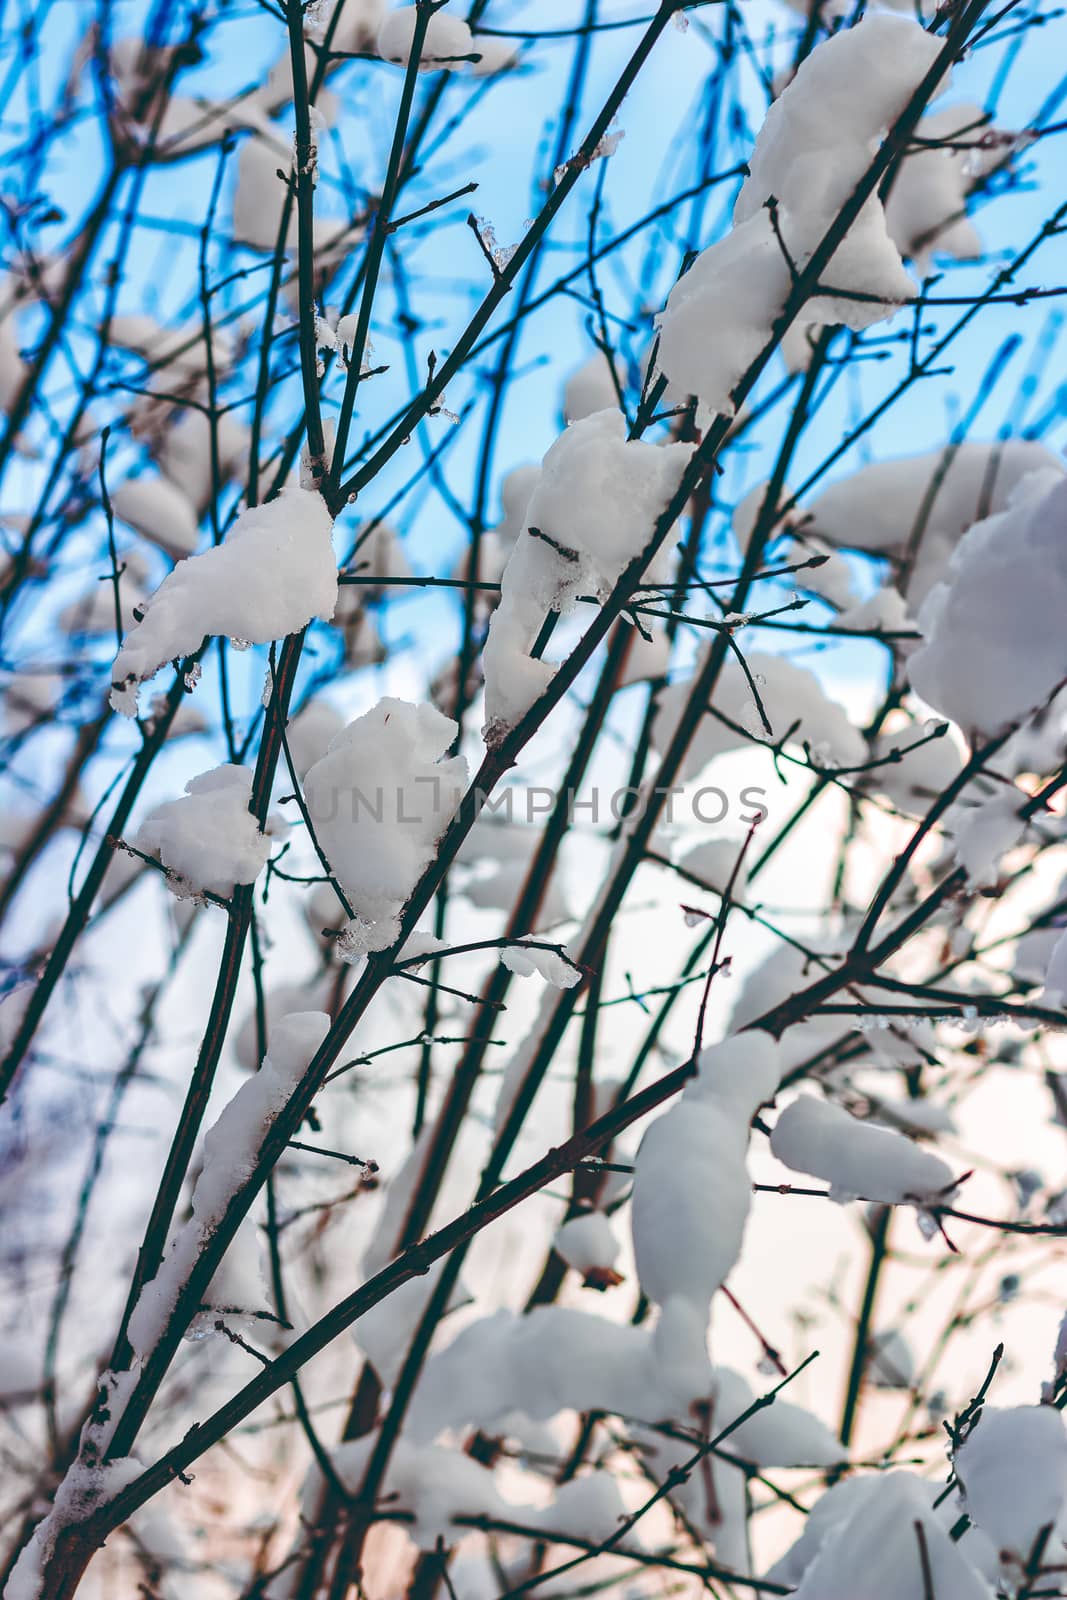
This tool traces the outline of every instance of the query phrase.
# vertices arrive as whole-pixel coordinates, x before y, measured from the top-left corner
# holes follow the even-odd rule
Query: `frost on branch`
[[[672,291],[660,322],[659,364],[672,386],[725,415],[733,415],[732,390],[766,344],[789,295],[793,272],[802,270],[863,178],[885,133],[901,114],[938,55],[939,41],[910,20],[874,12],[818,46],[802,63],[794,79],[770,107],[749,162],[749,174],[737,199],[732,232],[703,252]],[[888,232],[882,202],[875,193],[866,203],[822,274],[822,282],[842,294],[811,298],[799,315],[804,322],[836,322],[859,330],[885,319],[914,295],[915,287]]]
[[[1067,677],[1067,646],[1062,625],[1067,601],[1067,485],[1061,473],[1041,472],[1024,481],[1003,510],[974,525],[957,546],[944,581],[931,591],[918,617],[924,643],[908,663],[912,687],[928,703],[957,722],[968,734],[992,736],[1001,733],[1047,702]]]
[[[1058,1527],[1067,1504],[1067,1433],[1061,1413],[1053,1407],[1042,1405],[1002,1409],[987,1407],[955,1453],[954,1466],[963,1493],[965,1509],[979,1529],[988,1536],[1004,1562],[1024,1567],[1044,1529],[1057,1529],[1057,1539],[1062,1541],[1064,1530]],[[1049,1560],[1062,1560],[1062,1550],[1054,1555],[1050,1547]]]
[[[771,1151],[787,1168],[824,1179],[830,1186],[831,1198],[842,1201],[859,1198],[889,1204],[911,1203],[921,1205],[947,1202],[955,1181],[948,1164],[899,1133],[862,1122],[839,1107],[806,1094],[798,1097],[781,1114],[770,1138]]]
[[[207,892],[229,899],[236,884],[252,884],[269,858],[271,831],[262,832],[249,810],[252,775],[248,769],[228,764],[196,776],[187,783],[184,797],[158,805],[145,819],[137,836],[137,847],[158,858],[167,870],[167,885],[179,899]]]
[[[360,952],[386,949],[400,936],[399,916],[457,807],[467,781],[467,765],[463,756],[446,757],[458,731],[455,724],[432,706],[387,697],[336,735],[305,776],[305,794],[315,833],[352,907],[355,922],[347,930],[349,949]]]
[[[708,1365],[705,1344],[711,1301],[739,1256],[751,1200],[751,1186],[746,1161],[750,1121],[760,1103],[772,1097],[780,1081],[777,1048],[768,1035],[756,1032],[739,1035],[701,1053],[697,1075],[674,1107],[651,1124],[642,1140],[635,1163],[632,1216],[635,1263],[643,1292],[662,1309],[655,1341],[667,1384],[692,1387],[691,1400],[707,1394],[700,1375]]]
[[[143,617],[124,642],[113,665],[111,701],[115,709],[132,716],[136,710],[136,685],[152,677],[164,663],[196,652],[206,636],[224,636],[259,645],[298,632],[314,618],[329,621],[337,600],[336,564],[331,541],[332,520],[320,495],[291,487],[269,503],[244,510],[222,544],[178,564],[147,602]]]
[[[320,1011],[287,1014],[272,1030],[269,1049],[258,1072],[241,1086],[204,1137],[202,1168],[192,1194],[190,1219],[180,1228],[155,1277],[145,1285],[129,1319],[128,1336],[136,1359],[146,1357],[161,1337],[190,1273],[224,1218],[231,1197],[257,1170],[261,1147],[275,1119],[285,1107],[329,1027],[329,1017]],[[212,1302],[210,1285],[206,1300]]]
[[[490,743],[519,721],[551,681],[556,667],[530,655],[548,611],[568,612],[582,596],[605,599],[627,565],[651,543],[657,524],[679,482],[690,452],[685,445],[658,446],[627,439],[626,421],[620,412],[608,409],[594,413],[569,426],[545,454],[539,478],[526,506],[524,522],[503,572],[501,600],[494,613],[484,651],[486,736]]]

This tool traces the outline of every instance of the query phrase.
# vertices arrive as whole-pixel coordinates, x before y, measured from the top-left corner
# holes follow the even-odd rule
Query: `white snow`
[[[428,1443],[446,1429],[469,1426],[491,1431],[517,1410],[538,1422],[545,1422],[563,1410],[600,1410],[655,1422],[671,1414],[673,1407],[659,1380],[659,1369],[651,1354],[649,1330],[564,1306],[540,1306],[521,1317],[503,1309],[471,1323],[446,1346],[429,1357],[414,1394],[407,1425],[411,1438]]]
[[[612,374],[612,363],[604,351],[599,349],[566,379],[563,394],[563,411],[566,422],[571,424],[599,411],[618,408],[620,391]],[[618,381],[624,383],[624,375],[617,368]]]
[[[63,1529],[87,1520],[144,1472],[144,1466],[137,1458],[131,1456],[92,1465],[77,1459],[68,1470],[57,1489],[51,1511],[40,1521],[12,1569],[4,1590],[5,1600],[37,1600],[42,1591],[43,1569]]]
[[[385,1174],[384,1199],[375,1227],[362,1259],[363,1272],[368,1279],[386,1266],[402,1248],[405,1226],[412,1199],[420,1183],[433,1137],[432,1123],[427,1122],[396,1169]]]
[[[859,1198],[885,1203],[946,1203],[954,1181],[950,1168],[940,1158],[914,1144],[902,1134],[860,1121],[839,1107],[806,1094],[801,1095],[783,1110],[770,1137],[771,1151],[788,1168],[823,1179],[830,1184],[831,1197],[840,1200]]]
[[[652,1122],[643,1136],[635,1163],[631,1217],[635,1262],[642,1290],[661,1310],[657,1345],[673,1380],[675,1367],[695,1373],[708,1364],[705,1343],[711,1300],[739,1257],[751,1200],[751,1185],[746,1162],[750,1121],[760,1103],[772,1097],[779,1083],[778,1049],[768,1034],[755,1032],[733,1037],[701,1053],[697,1075],[673,1108]]]
[[[494,527],[485,530],[479,540],[478,555],[478,579],[480,583],[499,584],[509,557],[520,533],[526,527],[526,508],[541,474],[540,465],[525,464],[512,469],[501,481],[502,520]],[[471,575],[471,552],[466,549],[450,575],[457,579],[468,579]],[[477,607],[484,613],[491,611],[499,601],[491,589],[478,592]]]
[[[395,1509],[410,1513],[413,1520],[407,1531],[420,1550],[433,1551],[440,1540],[450,1545],[463,1535],[453,1523],[456,1516],[486,1516],[500,1520],[525,1521],[528,1508],[504,1500],[495,1484],[493,1473],[461,1450],[442,1446],[419,1446],[402,1436],[395,1444],[380,1493]],[[329,1459],[346,1489],[353,1495],[359,1492],[377,1436],[373,1434],[334,1446]],[[323,1484],[318,1466],[311,1468],[304,1489],[304,1506],[310,1511]]]
[[[369,51],[373,49],[378,30],[385,14],[384,0],[344,0],[336,27],[332,36],[332,48],[338,52]],[[337,3],[327,3],[315,8],[315,27],[311,25],[311,8],[305,13],[305,36],[323,40],[334,12],[338,9]]]
[[[604,1211],[593,1210],[566,1220],[557,1230],[552,1245],[568,1266],[584,1277],[612,1271],[622,1248]]]
[[[1041,1530],[1057,1522],[1067,1502],[1067,1433],[1061,1413],[1053,1407],[1041,1405],[1002,1409],[984,1406],[979,1420],[955,1453],[954,1464],[968,1514],[1002,1554],[1025,1563]]]
[[[15,1408],[27,1399],[38,1397],[43,1383],[42,1353],[31,1330],[18,1328],[17,1324],[5,1328],[0,1335],[0,1402],[6,1407]]]
[[[695,1444],[687,1440],[667,1437],[639,1428],[630,1430],[647,1468],[657,1483],[664,1484],[672,1471],[689,1466],[688,1476],[682,1481],[673,1480],[668,1491],[671,1501],[682,1511],[687,1523],[713,1548],[718,1561],[745,1575],[751,1570],[747,1525],[748,1509],[744,1471],[721,1456],[712,1456],[691,1467]],[[722,1451],[758,1468],[834,1465],[847,1459],[847,1452],[822,1421],[804,1408],[777,1396],[767,1408],[757,1409],[742,1422],[737,1421],[756,1398],[746,1379],[726,1367],[714,1369],[708,1425],[715,1436],[731,1425],[734,1430],[722,1441]]]
[[[18,394],[28,369],[20,353],[21,342],[17,327],[17,319],[12,313],[12,306],[9,302],[0,312],[0,410],[7,411]],[[5,289],[11,280],[6,277],[0,281],[0,288]]]
[[[862,1574],[862,1600],[913,1600],[927,1592],[942,1600],[992,1600],[992,1591],[967,1561],[932,1511],[929,1487],[910,1472],[896,1471],[859,1480],[864,1487],[851,1490],[841,1515],[832,1520],[797,1589],[796,1600],[857,1600],[857,1575]],[[925,1585],[923,1553],[916,1528],[921,1529],[931,1583]]]
[[[745,657],[759,700],[772,732],[765,729],[753,691],[742,668],[732,655],[724,662],[707,711],[690,742],[682,770],[683,781],[700,773],[715,756],[750,745],[753,738],[768,743],[786,738],[789,745],[809,744],[815,761],[841,767],[857,766],[866,759],[866,745],[843,706],[830,698],[813,672],[780,656],[755,651]],[[693,687],[690,679],[674,681],[662,694],[653,729],[655,749],[665,752],[679,724]]]
[[[500,953],[501,963],[516,976],[538,975],[551,986],[558,989],[570,989],[580,982],[582,974],[580,968],[555,951],[538,948],[525,940],[502,946]]]
[[[956,547],[944,580],[929,593],[918,617],[924,643],[907,663],[911,685],[926,702],[955,721],[969,734],[994,735],[1008,728],[1047,701],[1067,676],[1067,649],[1061,624],[1067,602],[1067,486],[1060,472],[1042,472],[1023,482],[1005,509],[974,525]]]
[[[696,396],[715,411],[732,416],[734,386],[767,343],[791,288],[791,268],[802,270],[870,165],[883,135],[901,113],[937,57],[939,42],[911,20],[870,12],[855,25],[822,42],[803,62],[793,80],[770,106],[748,164],[750,170],[737,200],[732,232],[703,252],[670,294],[660,322],[659,364],[675,389]],[[815,297],[800,311],[800,322],[841,322],[859,330],[883,319],[914,295],[914,286],[887,231],[884,209],[876,193],[869,198],[821,277],[831,287],[871,298]],[[766,203],[773,196],[777,207],[777,233]]]
[[[332,989],[332,978],[328,974],[320,980],[300,983],[275,983],[266,988],[264,1000],[264,1009],[267,1039],[271,1038],[282,1019],[291,1013],[324,1009],[328,1006]],[[234,1054],[239,1065],[250,1073],[255,1072],[260,1064],[259,1031],[256,1005],[254,999],[233,1036]]]
[[[903,256],[912,257],[917,270],[925,276],[932,268],[935,255],[947,256],[956,260],[974,260],[983,254],[982,238],[966,210],[967,200],[976,183],[1003,161],[1016,139],[990,129],[988,115],[979,105],[964,101],[922,117],[915,131],[914,142],[927,141],[931,148],[914,148],[898,166],[885,206],[889,235]]]
[[[286,740],[295,771],[302,779],[307,772],[325,753],[331,742],[345,726],[343,716],[327,700],[317,697],[307,702],[289,722],[286,732]]]
[[[919,541],[914,569],[904,594],[915,609],[939,578],[962,535],[978,518],[998,513],[1009,503],[1021,481],[1030,473],[1044,469],[1063,472],[1062,462],[1041,442],[1018,438],[991,442],[970,441],[918,455],[871,463],[830,485],[803,508],[803,529],[834,545],[875,553],[904,556],[917,536]]]
[[[192,1194],[190,1219],[179,1229],[155,1277],[144,1286],[129,1319],[128,1335],[135,1357],[145,1357],[158,1341],[175,1306],[183,1286],[206,1245],[224,1217],[230,1199],[256,1172],[261,1147],[271,1126],[292,1096],[331,1023],[328,1015],[319,1011],[286,1014],[271,1030],[270,1047],[259,1070],[240,1087],[203,1138],[203,1164]]]
[[[164,477],[140,477],[126,479],[109,492],[114,515],[176,560],[191,555],[200,539],[196,509],[182,489]]]
[[[225,636],[252,644],[266,643],[300,631],[312,619],[330,620],[337,597],[336,565],[331,541],[332,521],[320,495],[292,487],[267,504],[245,509],[221,545],[178,563],[146,605],[144,617],[125,640],[112,668],[112,705],[129,716],[135,712],[135,686],[151,677],[164,663],[197,651],[205,636]]]
[[[570,611],[580,595],[605,599],[629,562],[646,548],[683,472],[690,451],[687,445],[659,446],[627,439],[626,419],[616,410],[603,410],[586,417],[567,428],[546,453],[539,478],[525,508],[523,524],[504,569],[500,602],[493,615],[484,651],[486,738],[491,742],[516,723],[546,689],[556,670],[553,665],[530,655],[548,611]]]
[[[848,1460],[848,1451],[827,1424],[806,1408],[778,1394],[769,1406],[755,1409],[734,1430],[724,1442],[724,1448],[762,1469],[781,1467],[827,1467]],[[713,1425],[716,1433],[736,1422],[754,1403],[756,1395],[747,1380],[732,1369],[720,1366],[715,1368]]]
[[[346,620],[343,614],[344,601],[364,606],[369,600],[379,600],[390,591],[390,581],[412,576],[399,533],[388,521],[377,521],[361,529],[355,540],[355,552],[348,570],[374,582],[343,585],[335,620]]]
[[[570,1480],[559,1487],[553,1501],[529,1520],[530,1525],[541,1527],[547,1534],[570,1535],[580,1539],[599,1543],[618,1533],[619,1523],[626,1513],[615,1478],[607,1471],[594,1471]],[[640,1524],[625,1541],[632,1547],[640,1543]]]
[[[1012,784],[997,786],[992,792],[972,799],[968,791],[945,813],[944,826],[952,838],[955,862],[966,870],[969,888],[993,886],[999,874],[1001,857],[1019,842],[1027,826],[1019,815],[1028,797]]]
[[[489,76],[512,67],[518,62],[518,55],[514,44],[506,38],[475,33],[472,39],[470,49],[478,54],[480,59],[471,63],[470,68],[472,75],[478,77]]]
[[[437,1262],[426,1273],[406,1281],[357,1319],[351,1328],[354,1342],[374,1368],[384,1386],[392,1387],[400,1375],[413,1337],[436,1290],[443,1263]],[[470,1299],[467,1289],[460,1282],[450,1297],[448,1310],[452,1311]]]
[[[51,720],[56,705],[63,699],[67,686],[64,678],[54,672],[29,670],[9,675],[4,685],[3,696],[4,725],[8,734],[19,734],[45,720]]]
[[[488,876],[478,876],[469,880],[463,885],[462,894],[474,906],[485,909],[511,910],[525,882],[529,865],[528,858],[500,862]],[[573,911],[567,896],[565,883],[561,874],[557,873],[551,878],[543,896],[535,921],[535,928],[547,929],[572,918]],[[533,828],[524,831],[532,834]],[[498,828],[489,832],[500,832]]]
[[[120,345],[139,354],[156,369],[165,368],[168,387],[202,379],[206,370],[206,356],[202,324],[197,320],[187,321],[177,326],[165,327],[147,313],[118,314],[110,320],[108,331],[110,344]],[[223,329],[217,339],[213,334],[213,344],[216,363],[224,363],[230,359],[232,346]],[[130,39],[129,43],[140,47],[141,42]]]
[[[237,162],[237,184],[234,195],[232,222],[234,240],[260,251],[273,253],[277,248],[286,191],[286,181],[291,171],[291,152],[280,153],[278,138],[257,136],[244,141]],[[359,230],[340,219],[315,216],[312,242],[317,253],[340,250],[358,237]],[[291,205],[284,247],[287,251],[296,251],[298,219],[296,205]]]
[[[159,805],[145,819],[136,837],[137,847],[159,859],[173,877],[166,878],[169,889],[180,899],[206,891],[228,899],[237,884],[252,883],[267,862],[271,844],[271,832],[262,832],[248,809],[253,775],[248,768],[227,764],[194,777],[187,783],[185,796]]]
[[[1067,1010],[1067,930],[1048,930],[1055,940],[1048,961],[1042,997],[1042,1004]],[[1015,970],[1019,970],[1019,964],[1017,959]],[[1033,933],[1028,937],[1036,937]],[[1020,941],[1020,947],[1024,941]]]
[[[67,634],[77,637],[114,637],[116,628],[115,587],[110,569],[96,575],[85,590],[61,611],[57,620]],[[148,575],[148,565],[141,553],[135,550],[117,551],[118,597],[121,616],[125,625],[133,625],[135,607],[143,606],[145,595],[144,585]]]
[[[203,1165],[193,1193],[193,1216],[204,1228],[219,1222],[233,1192],[255,1172],[260,1147],[268,1129],[300,1082],[306,1068],[330,1028],[330,1016],[318,1010],[286,1014],[272,1029],[269,1049],[258,1072],[243,1083],[205,1135]]]
[[[936,738],[926,737],[930,730],[917,722],[898,726],[880,734],[874,742],[872,753],[875,764],[859,780],[863,788],[886,797],[901,811],[910,815],[925,814],[942,791],[957,778],[963,764],[960,749],[950,730]]]
[[[868,1376],[876,1388],[892,1390],[909,1390],[915,1378],[916,1370],[915,1357],[903,1333],[898,1328],[889,1328],[875,1334],[870,1341]]]
[[[882,587],[864,601],[854,603],[841,611],[837,619],[837,626],[858,632],[879,632],[892,633],[915,632],[915,625],[907,610],[907,603],[897,589],[890,584]]]
[[[157,461],[166,478],[200,516],[206,511],[216,490],[212,454],[212,421],[200,410],[187,408],[172,414],[161,434],[152,447]],[[215,440],[218,456],[218,471],[223,484],[233,478],[239,478],[247,462],[250,445],[250,430],[228,411],[215,419]],[[190,554],[195,547],[195,539],[184,548],[175,548],[170,551],[176,558]],[[145,537],[153,538],[153,533],[145,528]],[[141,485],[148,480],[138,479]]]
[[[445,756],[457,733],[456,725],[434,707],[387,697],[332,738],[326,753],[306,773],[304,784],[306,802],[317,837],[353,909],[355,926],[349,928],[353,950],[384,950],[399,937],[399,916],[462,797],[468,775],[465,758]]]
[[[678,864],[687,872],[700,879],[714,891],[724,894],[734,874],[744,841],[740,839],[713,839],[704,841],[694,846],[682,855]],[[744,881],[744,866],[736,876],[735,893],[739,893]]]
[[[470,30],[463,18],[438,11],[431,15],[425,34],[419,61],[419,71],[460,67],[462,62],[453,58],[469,56],[475,51]],[[413,42],[417,10],[413,4],[387,12],[378,33],[377,48],[383,59],[404,65],[409,61]]]
[[[744,1471],[718,1455],[707,1456],[694,1466],[695,1441],[674,1438],[642,1429],[630,1429],[646,1472],[661,1486],[667,1486],[670,1502],[680,1510],[688,1527],[692,1528],[714,1553],[716,1562],[744,1576],[752,1570],[748,1536],[748,1498]],[[735,1453],[736,1434],[723,1442],[723,1450]]]

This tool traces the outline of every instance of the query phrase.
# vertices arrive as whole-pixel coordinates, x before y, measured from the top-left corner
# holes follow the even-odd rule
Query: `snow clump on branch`
[[[1003,1560],[1025,1566],[1043,1530],[1057,1526],[1067,1505],[1067,1433],[1062,1415],[1054,1406],[1042,1405],[1002,1409],[987,1407],[955,1453],[954,1468],[963,1492],[966,1511],[978,1528],[988,1536]]]
[[[160,860],[167,872],[167,885],[179,899],[207,892],[228,899],[237,884],[251,884],[262,870],[269,854],[273,823],[263,832],[249,810],[252,776],[248,769],[227,763],[188,781],[185,796],[161,804],[146,817],[137,836],[137,847]]]
[[[697,1378],[709,1367],[705,1344],[711,1301],[739,1257],[751,1200],[751,1188],[746,1159],[751,1119],[760,1104],[774,1095],[780,1078],[777,1047],[769,1035],[755,1031],[728,1039],[700,1054],[697,1075],[674,1107],[652,1123],[641,1142],[635,1164],[632,1209],[632,1231],[637,1274],[645,1295],[662,1309],[654,1341],[668,1383],[679,1380],[699,1397],[709,1386]]]
[[[545,454],[540,475],[526,507],[524,521],[503,573],[500,603],[493,616],[484,651],[486,724],[485,735],[490,744],[521,719],[549,684],[557,668],[531,655],[547,613],[569,611],[582,595],[605,600],[627,565],[648,546],[680,480],[691,449],[686,445],[659,446],[627,439],[626,421],[618,410],[607,408],[570,425]]]
[[[963,1549],[951,1539],[933,1507],[937,1487],[904,1470],[852,1479],[833,1488],[817,1503],[807,1532],[785,1559],[767,1576],[797,1582],[794,1600],[856,1600],[857,1574],[862,1573],[863,1600],[899,1600],[925,1593],[947,1600],[992,1600],[993,1591],[967,1559]]]
[[[914,610],[941,578],[962,536],[977,520],[1004,511],[1024,478],[1039,470],[1063,472],[1063,464],[1044,444],[1027,438],[991,441],[965,441],[918,455],[871,463],[835,482],[806,505],[799,521],[806,539],[810,534],[832,545],[895,558],[909,569],[898,582]]]
[[[931,706],[953,719],[969,734],[991,736],[1002,733],[1044,704],[1067,678],[1067,647],[1062,623],[1067,605],[1067,483],[1059,472],[1046,472],[1026,478],[1005,509],[975,524],[957,546],[944,581],[932,590],[919,614],[919,626],[925,641],[908,663],[912,687]]]
[[[420,54],[419,71],[437,70],[458,66],[475,51],[470,29],[463,19],[437,11],[430,16]],[[380,27],[377,40],[378,50],[383,59],[406,66],[411,55],[418,9],[415,4],[388,11]]]
[[[917,270],[925,276],[932,270],[934,256],[939,254],[961,261],[979,259],[984,251],[980,234],[965,208],[974,187],[1006,161],[1019,143],[1017,136],[990,128],[988,115],[980,106],[964,101],[921,118],[914,135],[915,148],[901,162],[884,206],[890,236],[903,255],[911,257]]]
[[[222,1223],[233,1195],[257,1172],[262,1146],[272,1125],[290,1099],[329,1028],[329,1016],[319,1011],[285,1015],[272,1029],[270,1047],[259,1071],[241,1086],[204,1137],[202,1169],[192,1194],[190,1219],[181,1227],[155,1277],[146,1283],[130,1316],[127,1333],[135,1358],[142,1359],[155,1347],[176,1307],[180,1294],[208,1243]],[[211,1305],[210,1285],[204,1300]]]
[[[863,179],[884,135],[902,113],[938,56],[942,42],[905,18],[875,12],[822,43],[801,65],[794,79],[770,108],[756,142],[735,208],[733,231],[701,253],[672,291],[660,321],[659,365],[675,389],[693,395],[722,415],[734,415],[733,388],[771,339],[773,326],[788,300],[795,274],[802,271]],[[801,322],[841,323],[858,331],[885,319],[913,296],[915,287],[888,232],[882,201],[875,193],[869,197],[821,276],[840,293],[810,298],[796,319]]]
[[[226,636],[248,644],[263,644],[300,631],[314,618],[329,622],[337,602],[337,570],[332,544],[332,519],[320,495],[292,487],[271,502],[244,510],[223,543],[178,564],[146,603],[141,620],[124,641],[112,669],[111,705],[125,716],[136,715],[136,686],[152,677],[163,664],[196,652],[206,636]]]
[[[467,764],[462,756],[446,757],[458,733],[457,725],[430,704],[416,705],[388,696],[333,737],[325,754],[308,770],[303,787],[316,836],[351,905],[354,916],[346,931],[345,953],[355,954],[386,949],[400,937],[400,912],[433,858],[436,846],[456,810],[467,782]]]
[[[863,737],[841,705],[828,697],[815,673],[783,657],[756,651],[746,657],[747,674],[734,656],[725,660],[709,705],[689,745],[683,764],[683,782],[700,773],[715,756],[758,742],[772,745],[779,741],[808,745],[816,759],[838,767],[858,767],[868,755]],[[657,751],[666,752],[681,722],[693,687],[691,679],[677,681],[664,690],[653,727],[653,742]]]
[[[917,1146],[902,1134],[861,1121],[840,1107],[802,1094],[782,1112],[770,1137],[771,1151],[784,1165],[796,1171],[821,1178],[830,1184],[830,1198],[843,1202],[859,1198],[887,1204],[947,1204],[955,1182],[950,1168],[937,1156]]]

